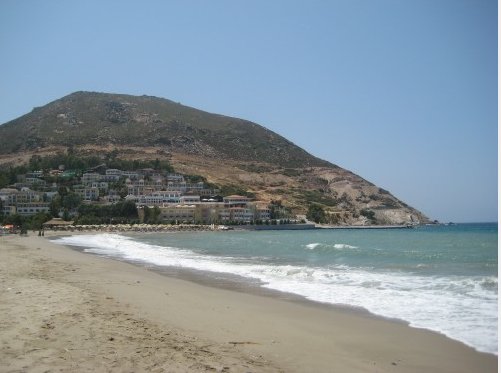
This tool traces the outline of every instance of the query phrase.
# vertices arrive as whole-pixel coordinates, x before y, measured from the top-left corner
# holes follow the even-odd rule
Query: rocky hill
[[[426,217],[390,194],[351,172],[313,156],[281,136],[257,124],[244,120],[205,112],[157,97],[85,92],[76,92],[41,107],[35,108],[32,112],[0,126],[0,164],[19,163],[28,159],[34,154],[42,155],[71,149],[75,152],[83,154],[108,154],[112,152],[123,158],[149,158],[168,159],[178,172],[205,176],[209,182],[253,194],[257,199],[265,201],[278,200],[298,213],[305,212],[312,203],[320,204],[327,212],[328,220],[337,224],[403,224],[428,222]]]

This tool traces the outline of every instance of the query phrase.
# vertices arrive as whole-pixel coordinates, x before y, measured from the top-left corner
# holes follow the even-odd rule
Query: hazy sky
[[[258,123],[282,135],[313,154],[350,170],[390,192],[434,219],[445,221],[497,221],[497,92],[497,0],[332,0],[328,1],[258,0],[155,1],[51,0],[40,1],[2,0],[0,4],[0,123],[6,122],[72,92],[80,90],[159,96],[207,111],[244,118]]]

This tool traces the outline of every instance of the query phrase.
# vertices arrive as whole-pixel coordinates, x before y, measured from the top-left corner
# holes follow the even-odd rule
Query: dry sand
[[[192,372],[207,371],[230,372],[497,372],[497,356],[480,353],[464,345],[432,332],[410,328],[406,324],[375,318],[368,314],[314,304],[212,287],[162,275],[139,266],[86,254],[51,243],[47,238],[34,236],[29,237],[9,236],[0,238],[0,372]]]

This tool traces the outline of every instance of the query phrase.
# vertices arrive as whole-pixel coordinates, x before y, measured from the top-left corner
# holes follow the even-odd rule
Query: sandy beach
[[[310,302],[220,288],[166,276],[140,266],[87,254],[52,243],[48,235],[41,238],[30,232],[28,237],[0,236],[0,372],[203,372],[207,371],[224,372],[497,372],[498,356],[482,353],[436,333],[409,327],[403,323],[378,318],[364,312],[326,306]]]

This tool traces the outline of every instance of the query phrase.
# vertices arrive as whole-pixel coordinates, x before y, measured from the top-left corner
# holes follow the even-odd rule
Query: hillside
[[[227,157],[241,161],[257,159],[285,167],[319,166],[329,164],[310,155],[284,138],[254,123],[239,119],[204,112],[164,99],[147,96],[135,96],[95,93],[77,92],[39,108],[35,108],[32,112],[1,126],[0,153],[8,153],[41,149],[50,146],[114,145],[119,146],[160,146],[171,151],[217,157]],[[20,131],[27,136],[18,136]]]
[[[50,103],[14,120],[0,126],[0,164],[19,163],[27,160],[34,154],[48,154],[69,149],[82,154],[106,154],[112,152],[124,158],[156,158],[169,160],[178,172],[205,176],[210,183],[246,191],[262,201],[280,200],[297,213],[304,213],[311,203],[318,203],[327,210],[330,222],[341,224],[402,224],[428,222],[426,217],[390,194],[351,172],[313,156],[283,137],[257,124],[244,120],[205,112],[164,99],[150,96],[136,96],[87,92],[77,92]]]

